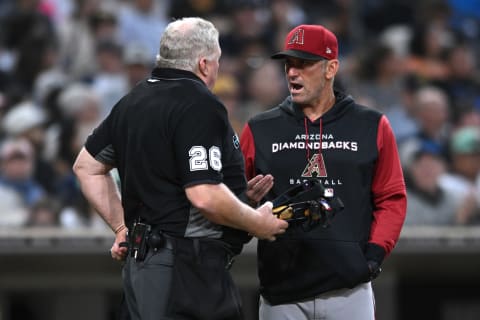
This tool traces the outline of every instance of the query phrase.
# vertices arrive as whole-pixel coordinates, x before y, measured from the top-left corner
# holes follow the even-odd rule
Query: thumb
[[[274,209],[273,208],[273,203],[270,201],[268,201],[264,203],[263,206],[268,208],[270,210]]]

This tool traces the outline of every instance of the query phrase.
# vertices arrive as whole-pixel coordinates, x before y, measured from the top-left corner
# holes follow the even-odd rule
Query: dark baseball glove
[[[302,183],[291,188],[272,201],[273,205],[273,212],[277,217],[286,221],[301,224],[304,229],[309,230],[318,225],[325,227],[329,227],[334,217],[339,211],[343,210],[344,206],[340,198],[333,196],[333,191],[324,187],[321,182],[316,180],[307,180]]]

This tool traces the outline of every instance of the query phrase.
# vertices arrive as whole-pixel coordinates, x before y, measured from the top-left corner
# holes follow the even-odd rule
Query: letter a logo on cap
[[[303,29],[299,29],[295,31],[295,32],[290,39],[288,43],[289,45],[293,44],[297,44],[302,45],[304,44],[304,31]]]
[[[290,31],[285,38],[284,46],[284,50],[272,55],[271,58],[276,59],[281,59],[287,57],[293,57],[310,60],[320,60],[325,59],[327,60],[336,59],[338,54],[338,45],[336,36],[332,32],[320,25],[300,25]]]

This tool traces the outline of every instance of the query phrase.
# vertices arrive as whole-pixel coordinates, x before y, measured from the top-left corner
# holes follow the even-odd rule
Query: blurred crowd
[[[125,93],[140,80],[148,76],[154,64],[161,34],[168,21],[183,16],[200,16],[211,20],[219,28],[222,53],[219,76],[214,91],[227,107],[234,128],[239,133],[248,118],[258,112],[275,106],[288,94],[281,63],[269,59],[270,54],[281,49],[285,35],[293,26],[304,23],[325,25],[337,35],[339,42],[340,71],[335,86],[351,95],[359,102],[386,114],[394,129],[404,170],[409,199],[406,225],[471,225],[480,222],[480,72],[478,61],[480,50],[480,2],[476,0],[385,0],[302,0],[1,0],[0,5],[0,227],[47,226],[105,228],[104,224],[84,199],[71,169],[74,159],[88,135]]]

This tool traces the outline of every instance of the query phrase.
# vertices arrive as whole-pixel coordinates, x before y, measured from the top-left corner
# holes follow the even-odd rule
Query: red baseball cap
[[[331,31],[320,25],[299,25],[289,32],[285,40],[284,51],[279,52],[271,56],[272,59],[281,59],[289,56],[309,60],[320,60],[324,59],[329,60],[338,58],[338,44],[336,36]]]

